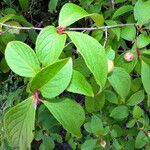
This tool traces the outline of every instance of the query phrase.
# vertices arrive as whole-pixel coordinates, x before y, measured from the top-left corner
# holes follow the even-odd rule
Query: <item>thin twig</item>
[[[105,47],[107,42],[108,36],[108,32],[106,27],[105,29],[105,38],[103,47]]]
[[[73,31],[71,30],[76,31],[81,31],[86,30],[86,31],[101,30],[105,30],[107,28],[108,29],[120,27],[131,26],[135,26],[138,24],[134,23],[130,23],[128,24],[120,24],[108,26],[95,27],[91,28],[66,28],[66,30],[68,30]],[[6,27],[15,29],[24,30],[41,30],[44,28],[32,27],[22,27],[14,26],[2,23],[0,23],[0,25]]]

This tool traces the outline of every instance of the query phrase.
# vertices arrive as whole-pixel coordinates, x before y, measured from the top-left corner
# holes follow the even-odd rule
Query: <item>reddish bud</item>
[[[124,59],[127,61],[132,61],[134,58],[134,54],[131,52],[127,52],[126,54],[125,52]]]
[[[106,141],[102,140],[101,141],[100,143],[103,148],[107,147],[106,146]]]
[[[65,28],[61,26],[58,26],[57,29],[57,33],[60,34],[64,34]]]
[[[114,68],[114,62],[112,60],[108,60],[108,73],[112,72],[112,71]]]

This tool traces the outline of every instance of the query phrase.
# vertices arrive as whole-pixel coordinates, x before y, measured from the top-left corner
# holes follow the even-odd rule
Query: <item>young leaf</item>
[[[66,58],[68,59],[61,60],[53,64],[46,67],[39,72],[33,79],[30,86],[32,91],[39,90],[40,90],[43,96],[47,98],[52,98],[59,95],[61,93],[66,89],[70,82],[72,74],[72,59],[70,58]]]
[[[121,30],[121,37],[124,39],[129,41],[133,41],[135,39],[136,35],[136,28],[133,26],[125,26],[127,27],[122,27]]]
[[[148,45],[149,43],[150,45],[150,36],[149,35],[141,34],[140,34],[137,39],[137,44],[138,48],[142,48]]]
[[[143,61],[142,61],[141,76],[143,85],[145,90],[148,95],[148,106],[150,106],[150,66]]]
[[[58,58],[60,55],[64,47],[66,39],[66,35],[64,34],[58,34],[55,27],[53,26],[48,26],[44,28],[40,33],[37,38],[36,45],[36,50],[37,56],[40,61],[43,65],[44,66],[46,66],[53,63],[58,60]]]
[[[103,124],[101,120],[98,116],[94,115],[93,114],[91,121],[91,125],[92,133],[96,135],[96,136],[100,136],[104,134],[105,133],[105,129],[103,128]]]
[[[145,96],[144,95],[144,90],[140,90],[142,91],[139,91],[135,93],[128,99],[127,104],[127,105],[132,106],[134,106],[142,102],[143,101]]]
[[[138,1],[135,5],[134,10],[134,14],[135,20],[137,20],[139,25],[141,26],[147,23],[148,23],[148,22],[150,18],[150,8],[149,10],[150,6],[150,1],[149,0],[145,2],[142,0],[138,0]]]
[[[124,69],[117,67],[113,70],[113,72],[108,78],[108,79],[110,83],[118,94],[124,99],[125,99],[125,98],[128,94],[130,90],[131,83],[131,79],[129,75]]]
[[[87,112],[91,113],[100,111],[103,107],[105,103],[105,95],[102,93],[99,94],[93,97],[85,97],[85,104]]]
[[[141,149],[145,146],[148,141],[148,138],[147,137],[143,131],[139,131],[139,132],[136,138],[135,145],[136,150],[137,149]]]
[[[4,127],[7,137],[9,141],[13,147],[18,148],[21,150],[25,150],[30,149],[30,145],[33,139],[33,133],[35,121],[35,111],[33,103],[33,97],[30,97],[9,110],[4,117]]]
[[[134,119],[138,119],[143,115],[143,111],[140,107],[136,105],[133,110],[133,117]]]
[[[129,5],[124,5],[126,6],[123,6],[117,9],[113,16],[113,19],[119,16],[124,14],[125,13],[129,12],[133,10],[133,6]]]
[[[79,6],[72,3],[68,3],[64,5],[61,10],[59,16],[59,26],[66,27],[72,24],[80,19],[84,18],[85,17],[89,16],[89,14],[83,9]]]
[[[74,135],[74,136],[81,137],[81,135],[80,128],[83,123],[85,119],[85,116],[83,108],[77,103],[70,99],[66,98],[62,99],[61,99],[58,101],[51,102],[45,101],[44,102],[45,105],[54,116],[63,126],[66,130]]]
[[[58,0],[50,0],[48,5],[48,9],[52,14],[55,10],[56,12],[57,3],[58,5]]]
[[[21,76],[28,77],[33,77],[37,74],[36,73],[40,71],[40,65],[38,60],[33,50],[27,45],[21,42],[17,41],[11,41],[13,42],[9,42],[6,48],[5,52],[5,56],[7,63],[12,70],[13,71],[17,74]]]
[[[107,59],[106,54],[104,49],[98,42],[98,41],[86,34],[72,31],[68,32],[66,32],[73,42],[84,59],[87,66],[90,69],[94,76],[97,82],[100,86],[102,88],[104,87],[106,82],[107,76]]]
[[[23,11],[27,10],[29,5],[29,0],[19,0],[20,5]]]
[[[124,106],[117,106],[119,107],[115,107],[112,111],[110,115],[112,117],[116,119],[123,119],[127,117],[129,113],[128,107]]]
[[[86,141],[82,144],[81,149],[82,150],[93,150],[96,146],[98,140],[96,139],[90,138],[92,139],[86,139]]]
[[[70,92],[81,94],[88,96],[92,96],[93,98],[94,94],[91,86],[87,81],[86,78],[79,72],[75,70],[74,69],[72,79],[69,86],[68,86],[67,90]]]

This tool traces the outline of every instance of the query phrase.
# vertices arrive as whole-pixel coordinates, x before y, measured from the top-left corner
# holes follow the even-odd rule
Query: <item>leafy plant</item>
[[[14,14],[10,14],[5,16],[0,19],[2,32],[0,41],[3,49],[2,53],[5,57],[0,64],[0,68],[3,73],[9,73],[9,67],[16,75],[16,80],[27,89],[19,92],[25,95],[18,98],[23,100],[14,101],[15,96],[12,96],[13,101],[3,110],[2,119],[2,125],[0,135],[5,135],[1,140],[1,149],[8,149],[15,148],[23,150],[40,148],[40,150],[55,149],[63,149],[58,146],[67,142],[69,146],[64,148],[88,150],[99,149],[145,149],[149,150],[150,144],[149,140],[150,134],[149,116],[150,100],[150,56],[149,47],[150,41],[149,22],[150,18],[149,13],[150,2],[141,0],[135,1],[116,1],[114,4],[104,0],[100,1],[86,0],[87,1],[80,0],[78,1],[74,0],[74,3],[64,3],[60,11],[59,16],[54,23],[43,28],[33,27],[24,17]],[[49,0],[48,7],[50,14],[56,13],[60,6],[59,1]],[[22,11],[25,12],[29,9],[30,2],[30,1],[18,1]],[[28,33],[23,34],[20,29],[29,29]],[[7,28],[9,24],[8,32],[9,38],[6,38]],[[32,29],[41,30],[39,34]],[[3,27],[5,24],[5,31],[3,34]],[[117,6],[121,7],[116,10],[114,8]],[[17,38],[16,34],[23,37]],[[30,42],[25,41],[30,38]],[[20,25],[27,26],[24,28]],[[120,17],[124,14],[124,18]],[[80,24],[83,27],[79,28]],[[73,4],[78,3],[79,5]]]

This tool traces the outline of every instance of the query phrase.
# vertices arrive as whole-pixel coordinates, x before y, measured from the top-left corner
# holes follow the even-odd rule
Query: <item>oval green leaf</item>
[[[31,82],[30,86],[32,91],[38,90],[41,91],[42,95],[47,98],[52,98],[59,95],[61,93],[66,89],[70,82],[72,74],[72,59],[70,58],[62,60],[61,60],[53,64],[48,66],[43,69],[35,76]]]
[[[37,74],[36,73],[40,71],[40,65],[38,60],[34,52],[29,46],[24,43],[17,41],[11,41],[13,42],[9,42],[6,48],[5,52],[5,56],[7,63],[11,69],[12,71],[21,76],[28,77],[33,77]]]
[[[92,96],[93,98],[94,94],[91,86],[83,75],[79,72],[75,70],[73,71],[73,75],[70,83],[67,89],[67,91],[75,93],[82,94],[88,96]]]
[[[66,35],[64,34],[58,34],[55,27],[51,26],[48,26],[44,28],[40,33],[37,38],[36,45],[36,53],[39,60],[43,65],[44,66],[50,65],[51,64],[58,60],[58,58],[60,55],[64,47],[66,39]]]
[[[85,117],[84,111],[82,107],[77,103],[70,99],[66,98],[62,99],[58,100],[60,101],[54,100],[56,102],[52,102],[44,101],[44,103],[45,105],[54,116],[63,126],[67,131],[80,138],[82,136],[80,130],[81,125],[84,123]]]
[[[100,86],[102,88],[104,87],[107,79],[107,71],[108,73],[107,66],[107,59],[106,54],[104,48],[100,45],[98,41],[86,34],[78,32],[71,31],[69,32],[70,31],[66,32],[77,48],[78,50],[81,54],[83,58],[84,59],[87,66],[91,71],[93,74],[97,82]]]
[[[31,146],[30,145],[33,139],[33,133],[35,121],[35,111],[33,101],[33,97],[30,97],[9,110],[5,115],[4,118],[4,126],[5,132],[10,143],[13,147],[18,148],[21,150],[26,150],[31,148]]]

